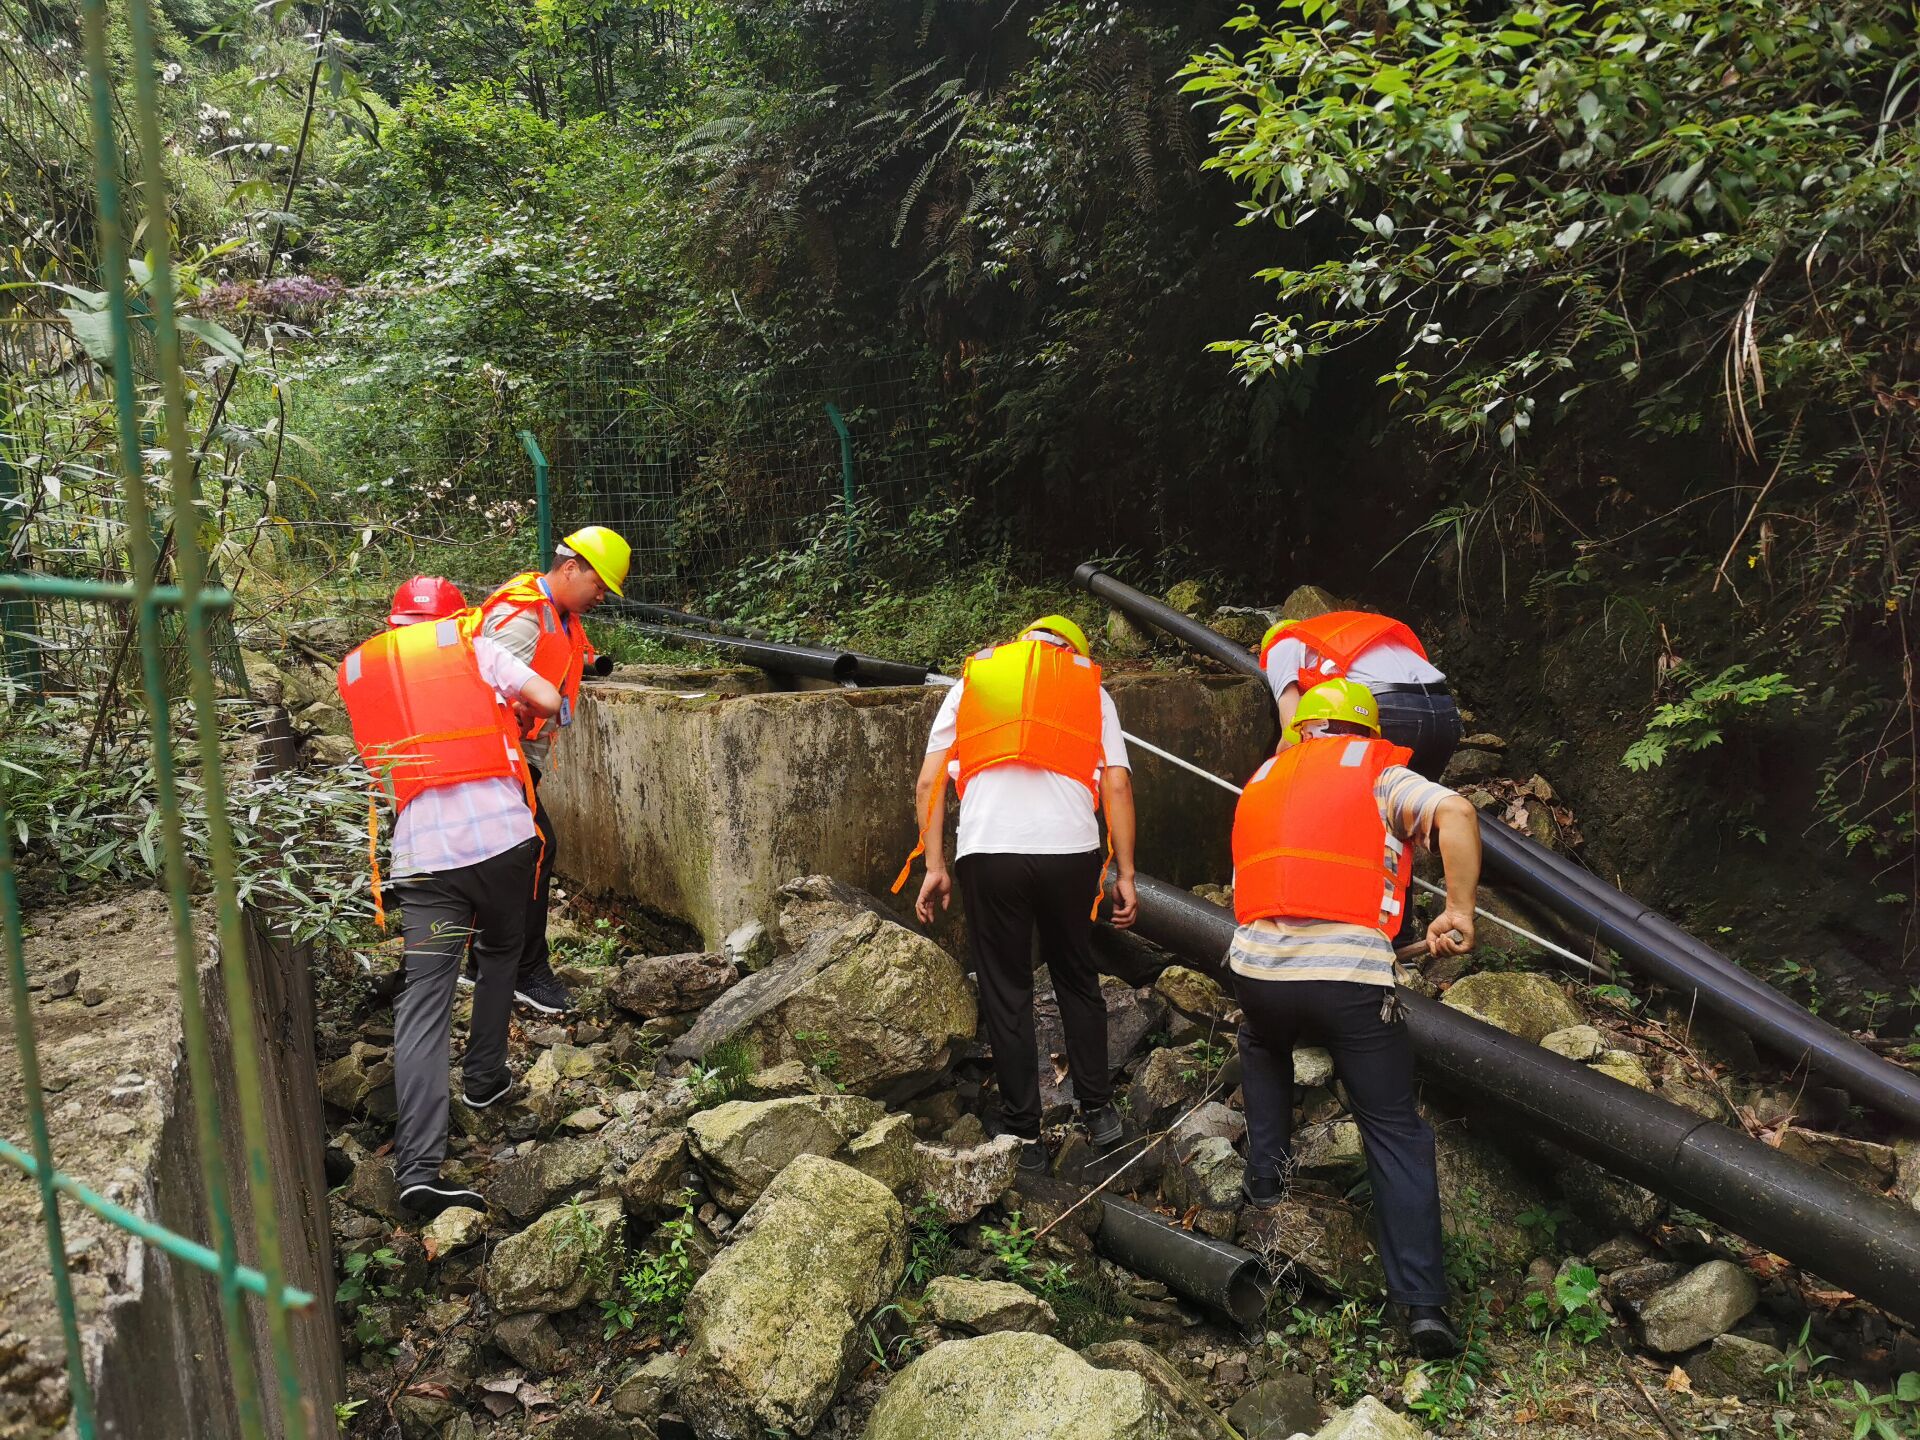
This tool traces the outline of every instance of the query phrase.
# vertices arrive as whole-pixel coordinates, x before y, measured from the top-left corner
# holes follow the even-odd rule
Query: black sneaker
[[[462,1206],[485,1212],[487,1207],[484,1196],[472,1189],[436,1180],[403,1187],[398,1198],[402,1207],[421,1218],[431,1218],[450,1208]]]
[[[1248,1174],[1244,1177],[1242,1189],[1244,1199],[1249,1206],[1261,1210],[1269,1210],[1278,1206],[1283,1199],[1284,1189],[1279,1177]]]
[[[1122,1120],[1112,1105],[1104,1105],[1082,1115],[1082,1121],[1090,1141],[1096,1148],[1104,1149],[1118,1142],[1123,1134]]]
[[[564,1013],[572,1008],[573,1003],[571,995],[553,974],[550,968],[543,967],[540,971],[520,979],[516,986],[514,999],[543,1014],[556,1015]]]
[[[1423,1359],[1434,1360],[1448,1358],[1460,1353],[1460,1341],[1448,1322],[1444,1308],[1439,1306],[1409,1306],[1407,1310],[1408,1322],[1408,1336],[1415,1350]]]
[[[462,1101],[470,1109],[477,1111],[484,1110],[503,1100],[511,1091],[513,1082],[510,1076],[502,1079],[496,1086],[482,1089],[468,1085],[463,1082]]]
[[[1047,1148],[1042,1139],[1024,1140],[1021,1149],[1018,1164],[1020,1171],[1030,1173],[1039,1173],[1047,1171],[1049,1159]]]

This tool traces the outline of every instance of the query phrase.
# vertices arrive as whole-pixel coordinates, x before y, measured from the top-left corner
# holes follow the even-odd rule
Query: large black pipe
[[[692,631],[648,622],[636,622],[636,627],[648,633],[675,640],[688,647],[718,650],[756,667],[779,673],[832,681],[845,685],[854,684],[858,658],[850,652]]]
[[[1527,1129],[1724,1226],[1855,1294],[1909,1320],[1920,1320],[1920,1214],[1784,1155],[1778,1150],[1402,988],[1411,1037],[1425,1072],[1466,1097],[1509,1114]],[[1136,876],[1139,910],[1135,932],[1231,984],[1224,960],[1235,926],[1227,910],[1151,877]]]
[[[1172,1227],[1151,1211],[1121,1197],[1107,1195],[1101,1197],[1101,1220],[1095,1235],[1096,1243],[1127,1269],[1225,1313],[1240,1324],[1250,1324],[1264,1314],[1267,1298],[1264,1266],[1255,1254],[1230,1243]]]
[[[1502,824],[1482,822],[1487,876],[1533,898],[1583,934],[1598,937],[1633,967],[1735,1025],[1792,1062],[1805,1062],[1860,1100],[1920,1125],[1920,1078],[1877,1055],[1748,972],[1603,881]],[[1265,681],[1256,657],[1206,626],[1115,580],[1088,563],[1075,572],[1075,580],[1119,609],[1163,629],[1242,673]]]

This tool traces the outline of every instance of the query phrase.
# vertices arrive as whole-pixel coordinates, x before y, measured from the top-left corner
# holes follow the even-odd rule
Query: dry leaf
[[[1530,1424],[1536,1417],[1536,1412],[1529,1407],[1520,1409],[1514,1416],[1514,1423],[1521,1425]]]
[[[1665,1383],[1666,1390],[1673,1393],[1692,1393],[1692,1383],[1689,1376],[1680,1366],[1676,1365],[1669,1374]]]

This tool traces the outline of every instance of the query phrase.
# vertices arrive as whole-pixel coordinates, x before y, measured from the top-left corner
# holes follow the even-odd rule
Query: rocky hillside
[[[570,1024],[515,1023],[519,1090],[510,1106],[477,1115],[454,1103],[454,1172],[485,1190],[490,1211],[452,1210],[423,1227],[401,1218],[385,1156],[392,1111],[389,1019],[373,982],[341,992],[326,1023],[333,1221],[343,1270],[336,1303],[354,1363],[348,1433],[434,1440],[537,1434],[555,1440],[753,1440],[766,1436],[1267,1440],[1401,1440],[1414,1434],[1841,1436],[1859,1416],[1911,1427],[1920,1345],[1885,1316],[1566,1154],[1487,1130],[1432,1093],[1463,1356],[1423,1367],[1402,1348],[1382,1310],[1359,1137],[1324,1051],[1298,1051],[1297,1174],[1278,1212],[1241,1208],[1242,1140],[1231,999],[1206,977],[1132,945],[1126,979],[1106,982],[1112,1059],[1122,1077],[1128,1139],[1100,1157],[1070,1125],[1071,1085],[1057,1059],[1045,1085],[1057,1163],[1045,1177],[1018,1173],[1015,1141],[987,1137],[993,1090],[965,967],[877,902],[821,876],[787,885],[777,934],[749,926],[720,954],[647,954],[618,917],[569,906],[560,949],[583,1010]],[[1498,950],[1477,974],[1422,978],[1449,1003],[1635,1086],[1764,1133],[1808,1159],[1915,1203],[1920,1154],[1808,1125],[1849,1123],[1765,1072],[1745,1040],[1568,984]],[[1262,1314],[1242,1325],[1161,1277],[1129,1271],[1100,1239],[1105,1198],[1129,1195],[1184,1232],[1243,1246],[1263,1259],[1270,1295]],[[1042,983],[1043,1055],[1061,1052],[1057,1015]]]

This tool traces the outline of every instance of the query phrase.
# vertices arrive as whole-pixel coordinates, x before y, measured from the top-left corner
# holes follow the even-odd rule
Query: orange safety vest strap
[[[370,791],[368,803],[368,846],[375,925],[383,931],[386,927],[386,923],[378,855],[379,833],[377,791]]]
[[[942,751],[936,787],[930,787],[924,810],[921,816],[916,843],[891,887],[891,893],[898,894],[902,890],[910,876],[914,862],[924,854],[928,835],[931,828],[935,799],[947,783],[947,771],[948,757],[952,754],[950,746],[947,751]]]

